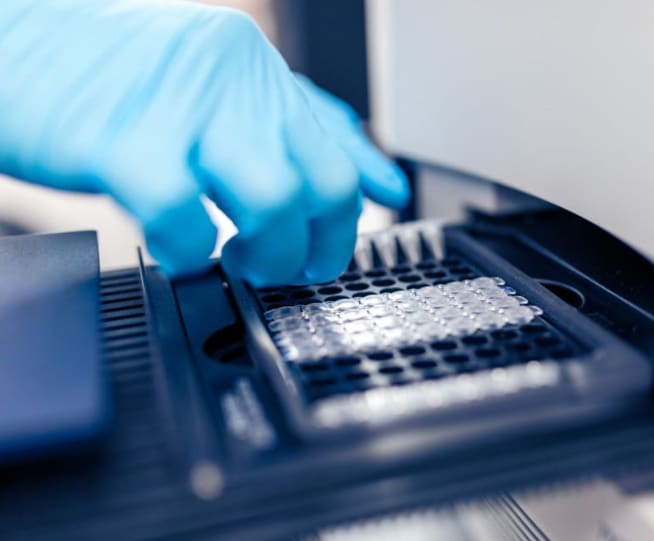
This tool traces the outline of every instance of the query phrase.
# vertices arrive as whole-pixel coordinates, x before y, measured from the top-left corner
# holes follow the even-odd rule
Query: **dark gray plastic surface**
[[[64,450],[98,436],[107,424],[109,407],[102,371],[99,332],[99,265],[96,235],[93,231],[60,234],[6,237],[0,238],[0,460],[23,458],[55,447]]]

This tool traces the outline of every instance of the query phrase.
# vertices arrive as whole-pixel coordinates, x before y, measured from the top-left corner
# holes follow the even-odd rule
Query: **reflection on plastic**
[[[499,278],[481,277],[471,280],[457,281],[442,285],[349,299],[298,306],[289,306],[268,310],[265,315],[276,344],[285,360],[297,362],[311,362],[322,358],[360,352],[368,352],[383,348],[392,348],[443,339],[448,336],[460,336],[472,334],[477,331],[495,329],[508,325],[525,324],[543,312],[537,307],[529,305],[527,299],[519,296]]]

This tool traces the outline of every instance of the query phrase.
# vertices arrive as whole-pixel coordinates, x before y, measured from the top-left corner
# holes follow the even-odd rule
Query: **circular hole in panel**
[[[295,291],[290,295],[294,299],[306,299],[314,296],[314,292],[312,290],[306,289],[302,289],[300,290]]]
[[[418,359],[412,362],[412,367],[422,370],[434,368],[437,366],[437,362],[431,359],[426,358],[422,359]]]
[[[501,341],[511,340],[518,337],[518,333],[513,330],[496,330],[491,333],[492,337],[496,340]]]
[[[385,374],[398,374],[402,372],[404,370],[402,366],[396,365],[391,365],[387,366],[384,366],[379,369],[379,372]]]
[[[320,362],[316,362],[312,363],[305,363],[299,364],[300,369],[304,372],[309,372],[307,373],[315,372],[324,371],[329,368],[328,364]]]
[[[345,286],[347,290],[354,291],[361,291],[369,288],[369,285],[363,282],[352,282],[354,283],[350,283]]]
[[[476,351],[476,355],[481,358],[489,358],[498,357],[501,353],[500,349],[494,348],[481,348]]]
[[[318,293],[325,295],[332,295],[340,293],[342,290],[342,288],[338,286],[325,286],[327,287],[322,287],[318,289]]]
[[[538,346],[547,347],[559,344],[560,340],[556,335],[544,335],[537,337],[535,341]]]
[[[458,365],[456,369],[457,373],[469,373],[474,372],[478,370],[478,368],[472,365]]]
[[[489,359],[488,358],[488,362],[491,366],[496,367],[501,367],[510,365],[514,360],[509,358],[505,356],[499,356],[501,357],[497,357]]]
[[[464,337],[461,340],[464,344],[469,345],[480,345],[485,344],[488,340],[486,336],[482,335],[472,335]]]
[[[340,280],[343,281],[347,282],[356,281],[361,279],[361,275],[358,273],[346,273],[340,276]]]
[[[403,274],[408,273],[413,269],[409,266],[404,265],[400,265],[394,267],[390,269],[393,274]]]
[[[476,274],[471,272],[471,273],[460,275],[459,278],[461,280],[471,280],[476,278],[479,276]]]
[[[368,296],[375,295],[375,292],[371,291],[362,291],[364,292],[360,292],[353,294],[354,299],[355,298],[359,298]]]
[[[257,291],[260,293],[269,293],[278,291],[278,288],[275,286],[270,286],[272,287],[267,287],[259,288]]]
[[[307,298],[297,301],[297,304],[302,305],[307,305],[315,303],[318,303],[319,301],[317,298],[313,297],[309,298]]]
[[[367,271],[363,274],[368,277],[374,278],[383,276],[387,273],[386,272],[385,270],[376,269],[372,269],[372,270]]]
[[[408,286],[407,285],[407,289],[418,289],[426,287],[429,287],[429,284],[420,282],[421,283],[417,283],[411,284]]]
[[[409,346],[401,348],[399,350],[402,355],[409,356],[413,356],[420,355],[425,353],[425,348],[421,346]]]
[[[555,281],[543,279],[536,279],[539,283],[555,295],[572,307],[579,309],[585,305],[585,296],[580,291],[573,287],[563,283]]]
[[[349,373],[345,376],[347,380],[353,381],[356,380],[362,380],[367,379],[371,376],[367,372],[357,371],[358,372],[353,372]]]
[[[522,341],[520,341],[516,342],[510,343],[505,346],[507,350],[514,352],[525,352],[529,350],[531,346],[527,343]]]
[[[423,270],[425,270],[432,269],[436,267],[436,264],[433,262],[421,262],[416,265],[416,268]]]
[[[381,279],[373,280],[372,284],[379,287],[384,287],[393,285],[395,282],[395,280],[388,278],[385,278]]]
[[[281,308],[287,305],[285,305],[280,303],[274,303],[269,305],[265,308],[268,310],[280,308]]]
[[[398,386],[407,385],[413,382],[414,380],[410,378],[406,377],[402,374],[398,375],[400,376],[392,377],[390,384],[394,386]]]
[[[403,275],[399,276],[399,280],[402,282],[407,283],[411,283],[420,281],[421,277],[419,275],[413,274],[405,274],[407,275]]]
[[[369,359],[377,361],[381,361],[388,360],[393,358],[393,353],[385,351],[377,351],[379,352],[374,352],[367,355]]]
[[[247,350],[242,346],[237,346],[234,348],[232,348],[224,352],[219,358],[220,362],[230,364],[237,364],[246,365],[250,364],[247,355]]]
[[[454,341],[445,340],[443,341],[438,341],[431,344],[431,346],[434,350],[441,351],[446,351],[456,349],[457,345]]]
[[[283,294],[279,293],[270,293],[272,294],[267,294],[262,296],[261,299],[265,302],[277,302],[284,301],[286,297]]]
[[[326,298],[325,297],[325,301],[329,301],[329,302],[347,299],[349,297],[342,295],[337,295],[333,296],[330,296]]]
[[[389,288],[385,288],[380,290],[380,293],[391,293],[399,291],[403,290],[402,289],[397,287],[391,287]]]
[[[352,356],[342,356],[334,358],[334,363],[339,366],[353,366],[357,365],[362,361],[358,357]]]
[[[520,327],[521,331],[528,334],[538,334],[544,333],[548,330],[544,325],[537,323],[530,323],[532,324],[527,324]]]
[[[378,386],[376,381],[370,377],[365,379],[353,380],[350,381],[350,385],[358,390],[365,390],[374,388]]]
[[[449,354],[451,355],[446,355],[444,358],[445,361],[452,364],[458,364],[467,362],[469,359],[468,355],[462,354]]]
[[[432,279],[440,279],[445,278],[447,277],[447,273],[443,271],[430,271],[424,273],[425,277]]]
[[[309,384],[312,386],[317,387],[323,387],[335,384],[336,383],[336,379],[331,377],[325,377],[323,378],[316,378],[309,380]]]
[[[432,284],[436,286],[448,283],[452,281],[451,279],[445,278],[445,279],[433,281]]]

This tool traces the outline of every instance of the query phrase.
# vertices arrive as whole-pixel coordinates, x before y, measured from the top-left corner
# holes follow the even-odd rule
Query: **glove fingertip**
[[[148,250],[153,258],[157,260],[162,270],[171,277],[196,274],[203,272],[211,266],[210,256],[214,249],[217,237],[217,229],[198,200],[178,208],[162,213],[157,219],[143,225]]]
[[[401,209],[407,206],[411,199],[411,192],[407,178],[399,167],[394,164],[389,164],[381,170],[378,170],[372,174],[366,172],[362,172],[361,184],[365,195],[372,200],[382,205],[396,209]]]
[[[397,164],[392,163],[384,185],[389,186],[389,190],[393,195],[393,202],[392,206],[395,208],[404,208],[409,202],[411,198],[411,191],[407,177]]]
[[[295,243],[288,235],[284,238],[288,247],[279,244],[262,247],[262,244],[268,239],[260,239],[244,238],[240,235],[236,235],[223,247],[222,256],[223,266],[229,275],[241,278],[255,288],[286,285],[296,276],[305,258],[300,248],[293,250]],[[290,249],[285,255],[275,256],[272,252],[276,251],[280,252],[286,248]]]

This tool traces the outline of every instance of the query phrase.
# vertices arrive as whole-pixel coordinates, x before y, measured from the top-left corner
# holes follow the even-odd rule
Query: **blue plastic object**
[[[142,224],[150,252],[170,274],[188,273],[205,269],[216,240],[216,231],[200,198],[207,194],[235,223],[240,233],[225,246],[224,264],[255,285],[318,282],[334,278],[345,268],[352,255],[362,194],[389,206],[400,207],[409,200],[406,179],[365,138],[355,114],[342,102],[304,81],[299,82],[278,53],[248,17],[234,10],[181,2],[128,2],[113,0],[8,0],[0,13],[0,119],[0,171],[30,181],[64,189],[109,193]]]
[[[99,328],[99,266],[95,232],[83,232],[51,235],[0,237],[0,461],[21,459],[56,449],[66,451],[88,443],[101,435],[108,424],[110,408],[101,362]]]

